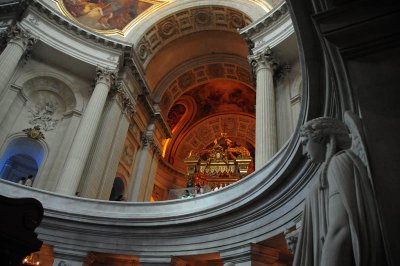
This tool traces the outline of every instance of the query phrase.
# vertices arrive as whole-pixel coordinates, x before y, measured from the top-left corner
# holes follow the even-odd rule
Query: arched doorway
[[[113,185],[110,196],[109,200],[114,201],[122,201],[124,196],[125,189],[125,185],[123,179],[120,177],[116,177],[114,180]]]
[[[1,157],[0,162],[0,178],[14,182],[18,182],[22,177],[26,177],[31,175],[35,178],[44,159],[46,153],[43,145],[39,141],[23,136],[25,137],[18,137],[11,140],[6,147]]]
[[[29,155],[25,154],[17,154],[10,157],[4,164],[0,172],[1,178],[10,181],[14,182],[18,182],[22,177],[26,177],[30,175],[36,176],[38,170],[38,166],[34,158]]]

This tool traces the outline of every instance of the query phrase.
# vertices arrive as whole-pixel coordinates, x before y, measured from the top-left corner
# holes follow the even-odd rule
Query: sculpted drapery
[[[346,127],[342,122],[331,118],[318,118],[308,122],[303,126],[301,136],[307,142],[311,141],[319,143],[325,153],[321,161],[316,160],[310,146],[303,147],[310,159],[317,163],[322,162],[320,177],[314,180],[306,199],[305,204],[302,227],[293,265],[298,266],[323,266],[332,265],[343,266],[352,265],[363,266],[382,265],[381,254],[382,247],[380,233],[379,221],[371,183],[365,164],[354,151],[354,142],[351,150],[348,146],[345,133]]]

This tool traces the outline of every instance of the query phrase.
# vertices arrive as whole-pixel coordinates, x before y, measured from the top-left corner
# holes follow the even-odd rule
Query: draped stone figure
[[[379,222],[371,179],[369,174],[365,147],[363,143],[362,132],[359,119],[352,113],[346,112],[344,119],[346,124],[336,119],[324,117],[314,119],[303,125],[300,131],[303,147],[303,152],[313,163],[322,163],[320,175],[316,177],[305,201],[302,228],[297,246],[293,266],[343,266],[352,265],[363,266],[384,265],[382,258],[382,245]]]

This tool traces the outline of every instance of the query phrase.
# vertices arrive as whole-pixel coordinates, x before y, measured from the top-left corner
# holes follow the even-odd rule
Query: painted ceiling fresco
[[[184,105],[180,104],[175,104],[171,109],[168,114],[168,118],[167,121],[169,126],[171,130],[173,130],[180,120],[186,111],[186,107]]]
[[[155,5],[166,1],[156,0],[58,0],[61,7],[66,15],[83,25],[89,28],[100,31],[115,30],[121,31],[139,15],[154,5]]]
[[[185,97],[190,96],[196,103],[198,112],[193,116],[193,120],[189,123],[192,124],[199,120],[211,115],[219,113],[244,113],[255,114],[255,92],[247,86],[238,82],[226,80],[217,80],[198,86],[183,95]],[[168,114],[168,122],[171,129],[173,129],[179,122],[186,111],[186,109],[183,105],[179,103],[172,106]]]
[[[196,115],[197,120],[213,114],[220,113],[245,112],[243,113],[255,114],[255,92],[247,86],[241,83],[225,80],[216,80],[199,86],[185,94],[194,98],[195,102],[197,103],[198,111]]]

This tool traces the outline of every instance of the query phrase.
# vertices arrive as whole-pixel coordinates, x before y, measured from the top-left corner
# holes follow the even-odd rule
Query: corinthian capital
[[[266,49],[248,57],[248,59],[251,65],[255,71],[258,71],[259,69],[266,68],[273,70],[275,69],[278,64],[273,55],[273,53],[270,47],[267,47]]]
[[[34,44],[37,40],[29,31],[22,28],[21,28],[19,24],[16,24],[10,28],[7,38],[8,42],[13,43],[20,45],[23,50],[30,50]]]
[[[103,68],[98,66],[96,70],[96,83],[103,83],[110,87],[115,83],[118,74],[118,70],[111,70],[107,68]]]

